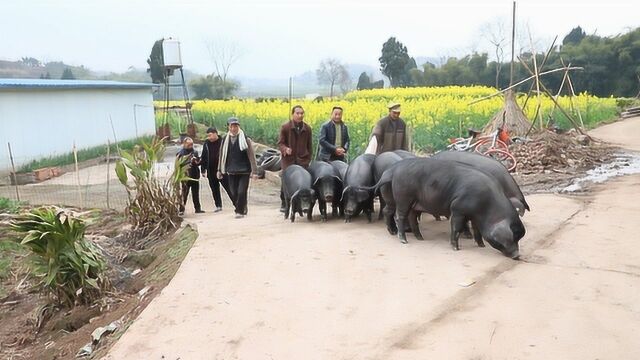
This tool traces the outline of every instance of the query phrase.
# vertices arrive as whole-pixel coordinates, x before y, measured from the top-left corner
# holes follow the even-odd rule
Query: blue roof
[[[142,83],[124,82],[104,80],[63,80],[41,79],[22,79],[0,78],[0,90],[11,89],[129,89],[150,88],[157,85],[150,83]]]

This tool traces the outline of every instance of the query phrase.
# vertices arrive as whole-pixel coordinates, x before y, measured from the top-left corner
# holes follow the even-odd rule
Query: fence
[[[8,169],[0,169],[1,178],[0,183],[0,197],[28,203],[34,205],[63,205],[81,208],[124,209],[128,198],[126,190],[119,182],[115,174],[115,155],[105,145],[102,150],[98,147],[91,150],[93,159],[75,162],[78,152],[71,147],[69,153],[33,163],[33,159],[25,158],[13,151],[9,155],[14,165],[9,164]],[[73,163],[68,164],[70,156],[74,159]],[[9,152],[10,143],[5,152]],[[14,167],[17,172],[14,176]]]

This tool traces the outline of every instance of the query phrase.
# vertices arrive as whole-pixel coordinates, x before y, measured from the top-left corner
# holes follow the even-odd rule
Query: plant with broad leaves
[[[163,159],[165,151],[164,139],[155,138],[149,143],[144,142],[130,151],[120,151],[121,158],[117,160],[115,170],[120,183],[126,187],[129,198],[125,213],[141,239],[146,237],[146,243],[177,227],[180,221],[179,206],[182,200],[181,182],[191,179],[186,176],[188,164],[178,158],[174,159],[174,168],[169,177],[163,180],[155,172],[156,164]],[[135,247],[142,247],[142,243],[138,243]]]
[[[69,307],[79,304],[88,304],[100,297],[103,292],[110,286],[109,280],[105,275],[105,262],[103,256],[96,246],[84,237],[86,226],[85,222],[79,217],[85,213],[78,213],[52,206],[33,209],[28,212],[18,215],[11,223],[11,228],[23,237],[18,242],[30,250],[34,259],[34,274],[42,278],[42,283],[52,300],[58,304]]]

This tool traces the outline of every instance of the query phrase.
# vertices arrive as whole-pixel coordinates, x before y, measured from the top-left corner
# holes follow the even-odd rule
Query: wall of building
[[[106,144],[108,138],[111,142],[120,141],[154,133],[155,126],[151,88],[136,89],[40,89],[6,90],[0,91],[0,172],[4,172],[10,165],[6,142],[10,142],[17,166],[37,158],[67,153],[71,151],[74,141],[78,149]]]

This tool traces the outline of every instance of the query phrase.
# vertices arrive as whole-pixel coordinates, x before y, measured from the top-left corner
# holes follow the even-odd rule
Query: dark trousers
[[[199,198],[199,181],[195,180],[190,180],[182,182],[182,189],[183,201],[180,207],[180,211],[184,211],[190,190],[192,194],[192,200],[196,211],[201,211],[201,206]]]
[[[217,178],[215,172],[213,175],[209,175],[208,180],[210,189],[211,189],[213,195],[214,201],[216,208],[221,208],[222,206],[222,200],[220,188],[220,184],[222,181]],[[223,185],[225,188],[227,191],[227,187]]]
[[[248,188],[249,184],[250,176],[249,174],[229,174],[228,176],[229,194],[235,207],[235,213],[245,215],[247,214]]]

